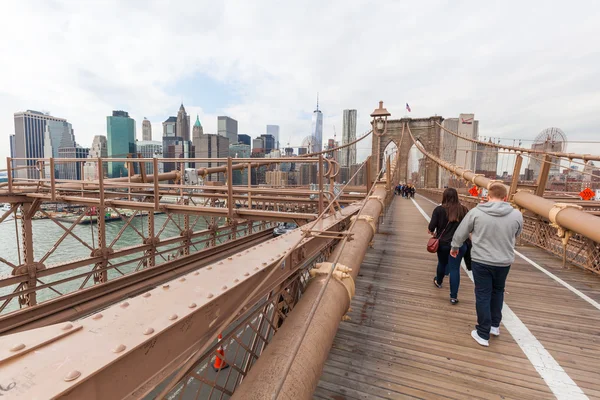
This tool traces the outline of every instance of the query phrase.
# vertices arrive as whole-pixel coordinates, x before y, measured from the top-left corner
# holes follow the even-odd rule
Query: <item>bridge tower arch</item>
[[[377,172],[377,165],[384,165],[384,151],[388,144],[393,141],[399,150],[399,164],[400,182],[406,182],[410,180],[408,165],[409,152],[413,144],[407,129],[402,136],[402,128],[405,123],[409,126],[412,133],[416,140],[420,141],[428,152],[441,158],[441,129],[436,123],[442,124],[443,119],[440,115],[427,118],[405,118],[387,121],[387,128],[383,136],[372,135],[372,151],[371,176],[375,177]],[[425,159],[425,173],[424,182],[426,187],[434,188],[438,187],[439,177],[439,169],[436,163],[429,159]],[[379,163],[375,162],[379,156]]]

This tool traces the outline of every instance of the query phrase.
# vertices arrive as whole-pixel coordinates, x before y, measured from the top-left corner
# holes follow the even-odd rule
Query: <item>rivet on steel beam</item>
[[[146,298],[151,297],[151,293],[149,292],[147,292],[143,294],[142,297]]]
[[[230,261],[234,259],[232,257],[228,257],[229,262]]]
[[[226,284],[225,286],[224,284],[221,289],[222,290],[226,290],[227,288]]]
[[[12,352],[16,352],[21,350],[25,348],[26,346],[22,342],[11,347],[10,350]]]
[[[112,352],[115,353],[119,353],[125,350],[126,348],[126,346],[122,344],[120,344],[118,345],[112,349]]]
[[[250,275],[249,272],[245,272],[244,275],[245,276],[249,276]]]
[[[169,316],[169,320],[176,320],[178,318],[177,314],[173,314]]]
[[[181,282],[183,282],[187,280],[185,279],[187,278],[183,277],[178,280]]]
[[[63,377],[64,381],[69,382],[74,380],[80,377],[81,376],[81,372],[76,370],[71,370],[64,378]]]
[[[262,244],[261,244],[257,247],[262,247]]]
[[[207,269],[208,270],[212,270],[212,266],[208,266]],[[222,262],[218,263],[221,264],[222,264]]]
[[[256,246],[255,246],[251,249],[256,250]]]
[[[274,258],[271,258],[270,261],[274,261]]]
[[[218,264],[218,265],[222,265],[223,263],[221,260]],[[212,269],[212,267],[209,268]]]
[[[214,295],[213,294],[209,292],[210,293],[207,293],[206,297],[208,298],[212,298]]]
[[[98,313],[94,315],[93,314],[92,319],[97,320],[102,318],[104,316],[100,313]]]
[[[238,277],[237,279],[236,277],[234,280],[234,283],[238,283],[239,281]]]
[[[259,270],[259,267],[255,267],[254,269],[255,271]]]
[[[267,264],[268,263],[264,262],[263,261],[262,266],[266,266]]]
[[[166,290],[169,289],[170,285],[169,284],[165,284],[161,287]]]
[[[62,326],[64,327],[60,328],[65,331],[69,330],[73,328],[73,325],[70,323],[68,323]]]
[[[240,257],[243,255],[240,253],[239,253],[235,256]]]
[[[197,306],[195,302],[194,304],[193,302],[189,304],[188,307],[193,309],[194,308]]]
[[[120,304],[121,309],[122,308],[127,308],[129,305],[130,304],[126,301]]]
[[[150,327],[149,327],[147,328],[143,331],[144,336],[145,335],[149,335],[153,333],[154,333],[154,329]]]
[[[194,274],[195,275],[199,275],[199,271],[195,271]]]

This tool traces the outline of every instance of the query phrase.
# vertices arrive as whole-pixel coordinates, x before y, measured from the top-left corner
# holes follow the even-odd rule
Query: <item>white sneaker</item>
[[[499,336],[500,335],[500,331],[499,327],[494,327],[492,326],[490,330],[490,334],[495,336]]]
[[[479,344],[482,346],[489,347],[489,341],[482,338],[478,335],[477,330],[473,330],[471,333],[472,338]]]

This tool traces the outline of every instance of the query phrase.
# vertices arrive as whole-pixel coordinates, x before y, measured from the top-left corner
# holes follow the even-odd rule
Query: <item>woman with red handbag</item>
[[[463,243],[456,258],[450,256],[451,244],[452,238],[460,223],[467,213],[468,209],[460,203],[457,191],[453,188],[446,188],[443,194],[442,204],[434,209],[428,229],[432,237],[429,241],[427,247],[428,251],[437,253],[438,260],[436,276],[433,278],[433,282],[436,287],[441,288],[445,276],[450,276],[450,300],[452,304],[457,304],[458,300],[457,296],[460,283],[460,263],[467,250],[467,244]]]

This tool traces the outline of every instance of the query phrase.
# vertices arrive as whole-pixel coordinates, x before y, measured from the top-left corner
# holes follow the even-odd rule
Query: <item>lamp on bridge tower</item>
[[[383,105],[383,101],[379,101],[379,108],[375,109],[370,115],[373,119],[372,124],[373,128],[373,132],[378,138],[378,146],[377,167],[376,174],[380,173],[381,165],[380,167],[381,159],[381,151],[380,146],[381,136],[385,135],[387,131],[388,116],[392,116]]]

